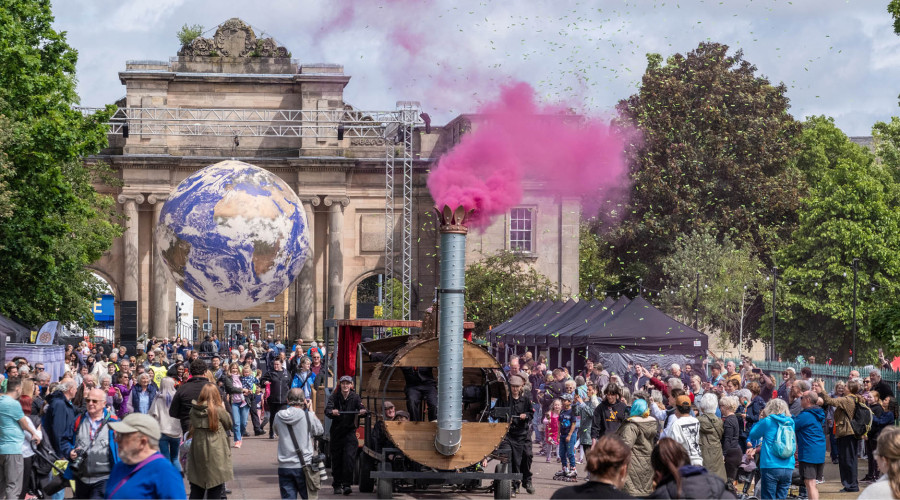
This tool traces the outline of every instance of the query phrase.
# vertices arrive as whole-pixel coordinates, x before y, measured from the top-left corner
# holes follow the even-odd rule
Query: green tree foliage
[[[605,289],[612,283],[613,278],[608,274],[609,260],[604,251],[605,245],[600,236],[591,229],[591,225],[587,222],[582,222],[580,226],[579,245],[579,288],[582,296],[589,295],[591,290],[599,291]]]
[[[77,53],[66,43],[65,34],[53,30],[50,2],[45,0],[6,2],[0,12],[0,113],[5,119],[0,125],[3,144],[5,179],[12,213],[0,222],[0,312],[31,324],[53,319],[88,325],[93,322],[90,305],[101,290],[98,281],[86,267],[101,257],[120,233],[112,198],[95,193],[91,181],[108,173],[102,166],[86,165],[83,159],[106,146],[106,129],[103,125],[112,110],[85,117],[72,107],[77,104],[75,72]]]
[[[667,313],[710,333],[719,331],[721,343],[735,345],[740,341],[741,322],[744,322],[743,341],[749,344],[756,330],[747,326],[760,308],[757,303],[761,281],[760,264],[747,248],[739,249],[726,235],[721,243],[709,232],[693,232],[676,242],[674,252],[663,260],[663,270],[667,278],[666,287],[660,295],[661,306]],[[695,322],[695,317],[699,318],[699,326]]]
[[[180,30],[176,34],[177,37],[182,47],[185,47],[190,44],[193,40],[202,35],[203,30],[203,26],[198,24],[190,25],[184,24]]]
[[[612,239],[616,272],[630,276],[644,276],[646,283],[656,287],[662,280],[662,259],[672,252],[680,236],[696,230],[713,234],[719,242],[727,235],[738,248],[747,247],[766,264],[777,238],[789,235],[796,222],[796,211],[805,183],[786,160],[797,152],[800,127],[788,112],[788,101],[784,84],[774,85],[756,73],[756,67],[744,59],[741,50],[729,55],[727,46],[714,43],[701,43],[697,49],[685,55],[675,54],[663,64],[660,56],[652,53],[638,93],[619,103],[617,107],[620,123],[641,133],[626,151],[633,188],[621,224]]]
[[[900,213],[897,209],[900,198],[900,189],[889,166],[875,160],[874,156],[863,147],[853,143],[826,117],[814,117],[804,124],[802,153],[798,156],[798,167],[811,181],[809,197],[803,200],[798,228],[789,244],[779,250],[776,256],[780,274],[777,303],[776,347],[778,353],[788,357],[814,354],[823,359],[848,360],[852,346],[853,260],[858,258],[857,361],[874,360],[870,320],[874,314],[900,297]],[[771,292],[767,290],[766,308],[770,311]]]
[[[510,318],[531,301],[549,298],[556,299],[555,290],[549,279],[530,266],[526,257],[519,253],[506,251],[501,251],[471,265],[466,270],[466,309],[467,319],[475,322],[475,332],[482,335],[492,326],[496,326]]]

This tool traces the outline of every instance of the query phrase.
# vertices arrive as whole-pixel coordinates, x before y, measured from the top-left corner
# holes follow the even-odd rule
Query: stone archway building
[[[385,147],[383,139],[352,136],[288,137],[257,137],[217,135],[168,135],[164,132],[141,134],[153,125],[131,122],[132,133],[123,129],[111,134],[109,148],[88,160],[107,162],[121,178],[120,187],[97,185],[97,190],[114,196],[127,220],[125,233],[94,267],[101,272],[117,292],[117,326],[125,342],[142,333],[155,337],[171,336],[175,324],[174,285],[156,254],[152,236],[161,207],[171,190],[192,172],[230,156],[270,170],[291,185],[303,201],[310,222],[312,258],[294,283],[273,302],[247,311],[208,311],[203,304],[196,303],[191,316],[202,324],[209,314],[212,330],[222,332],[229,324],[253,322],[287,325],[287,335],[310,339],[320,336],[325,316],[345,317],[350,310],[346,300],[353,295],[347,286],[384,267],[385,209]],[[198,38],[169,61],[129,61],[119,75],[127,96],[116,104],[121,108],[142,108],[141,118],[193,109],[244,110],[349,110],[342,93],[350,78],[338,64],[298,64],[289,58],[289,53],[270,39],[257,39],[251,28],[236,18],[223,24],[212,39]],[[557,284],[561,296],[578,293],[578,228],[580,208],[577,200],[543,198],[526,189],[526,200],[504,218],[499,218],[485,232],[469,236],[467,261],[471,262],[500,249],[518,248],[529,251],[532,264]],[[412,313],[415,319],[429,305],[437,279],[438,261],[435,250],[438,239],[431,215],[433,203],[425,184],[427,174],[440,152],[451,148],[478,120],[463,114],[440,128],[414,130]],[[234,124],[226,113],[219,122],[196,123],[197,127]]]

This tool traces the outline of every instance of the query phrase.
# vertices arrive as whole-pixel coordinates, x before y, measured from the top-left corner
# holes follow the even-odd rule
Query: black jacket
[[[724,481],[713,474],[709,474],[705,468],[697,466],[687,465],[679,468],[682,478],[682,496],[677,495],[677,483],[671,476],[664,478],[653,493],[647,498],[654,499],[735,499],[734,495],[726,489]]]
[[[359,396],[355,391],[351,390],[346,399],[342,396],[341,390],[337,389],[331,394],[326,404],[325,411],[325,417],[332,419],[332,423],[330,429],[330,435],[339,437],[349,432],[356,433],[358,414],[343,413],[336,416],[332,415],[332,410],[336,409],[342,412],[357,412],[364,408]]]
[[[201,344],[199,348],[199,353],[216,353],[217,350],[215,345],[212,341],[204,340]]]
[[[287,370],[282,369],[281,371],[277,371],[271,370],[265,373],[260,380],[261,385],[265,385],[266,381],[270,383],[270,393],[267,401],[271,404],[286,404],[287,400],[287,395],[291,388],[291,376]]]
[[[722,446],[723,452],[727,452],[730,449],[735,448],[740,449],[741,435],[740,423],[737,415],[732,414],[723,419],[723,427]]]
[[[509,438],[527,438],[534,412],[532,402],[529,396],[523,392],[517,400],[510,399],[509,402],[503,402],[497,405],[493,412],[495,417],[500,417],[501,420],[511,422],[508,432]],[[527,415],[524,421],[517,417],[523,413]]]
[[[620,400],[613,405],[609,405],[605,397],[595,409],[591,427],[591,439],[598,439],[606,434],[615,433],[623,423],[629,416],[625,403]]]
[[[180,419],[182,432],[187,432],[190,427],[190,411],[192,407],[192,402],[198,398],[203,387],[211,382],[205,377],[195,376],[183,383],[178,387],[169,409],[169,417]]]
[[[404,367],[402,370],[406,385],[407,388],[425,385],[432,385],[436,386],[436,380],[434,376],[432,367],[420,367],[416,368]]]

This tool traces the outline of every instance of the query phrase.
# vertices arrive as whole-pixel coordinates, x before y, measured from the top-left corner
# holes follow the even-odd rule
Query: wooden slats
[[[395,359],[393,366],[403,367],[428,366],[434,367],[438,366],[439,352],[439,339],[435,338],[424,341],[412,347],[405,353]],[[463,360],[465,368],[500,368],[499,362],[486,350],[470,342],[464,342]]]
[[[392,441],[411,459],[423,465],[441,470],[453,470],[467,467],[480,461],[497,448],[508,430],[509,423],[491,423],[463,422],[462,427],[462,441],[459,451],[453,456],[443,456],[434,449],[434,440],[437,430],[437,422],[403,422],[391,421],[385,423],[385,428]]]

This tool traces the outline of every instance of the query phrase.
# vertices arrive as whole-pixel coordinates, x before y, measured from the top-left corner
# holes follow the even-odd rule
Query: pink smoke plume
[[[516,83],[502,89],[498,100],[482,107],[473,121],[472,131],[464,135],[459,143],[441,158],[428,179],[429,190],[438,207],[448,205],[452,207],[463,206],[476,212],[470,224],[477,229],[486,227],[494,216],[503,214],[523,200],[523,181],[534,181],[541,195],[572,197],[581,197],[588,206],[599,206],[599,196],[605,191],[614,190],[626,180],[625,149],[625,134],[615,130],[602,120],[571,115],[564,107],[541,106],[536,102],[534,90],[527,83]]]

